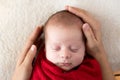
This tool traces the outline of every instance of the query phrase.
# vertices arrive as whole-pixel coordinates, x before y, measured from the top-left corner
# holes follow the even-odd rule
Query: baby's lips
[[[60,63],[61,66],[71,66],[72,63]]]

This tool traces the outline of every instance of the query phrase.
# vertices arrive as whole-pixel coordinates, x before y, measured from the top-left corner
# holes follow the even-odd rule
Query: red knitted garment
[[[69,71],[67,71],[67,72],[58,67],[46,59],[44,50],[42,49],[37,58],[35,63],[31,77],[31,80],[102,80],[102,75],[99,64],[94,58],[88,55],[86,55],[82,63],[83,64],[81,64],[77,67]]]

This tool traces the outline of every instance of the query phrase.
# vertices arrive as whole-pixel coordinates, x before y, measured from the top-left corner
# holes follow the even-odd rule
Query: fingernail
[[[65,10],[68,10],[69,6],[67,4],[65,7]]]
[[[35,45],[32,45],[31,47],[31,51],[34,51],[35,49]]]
[[[84,30],[88,30],[89,29],[89,25],[90,24],[87,23],[83,24],[83,28]]]

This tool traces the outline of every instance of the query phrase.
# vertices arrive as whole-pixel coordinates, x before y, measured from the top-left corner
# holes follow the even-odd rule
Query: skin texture
[[[103,77],[103,80],[115,80],[114,76],[113,76],[111,68],[108,61],[104,47],[102,42],[101,35],[101,31],[99,22],[92,17],[89,13],[82,9],[77,8],[69,6],[66,6],[66,10],[67,10],[78,16],[82,18],[84,22],[86,22],[82,27],[82,29],[84,33],[87,40],[86,44],[87,48],[87,50],[91,56],[93,56],[99,63],[100,64]],[[12,77],[12,80],[29,80],[32,70],[32,62],[34,57],[37,50],[36,46],[35,45],[32,51],[31,51],[30,47],[32,46],[37,39],[40,32],[41,32],[41,28],[39,27],[37,27],[33,32],[31,36],[30,34],[30,37],[27,42],[20,56],[19,57],[14,73]],[[28,71],[29,69],[29,73]]]

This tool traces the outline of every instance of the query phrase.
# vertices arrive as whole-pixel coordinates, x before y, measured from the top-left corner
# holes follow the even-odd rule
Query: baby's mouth
[[[72,65],[72,63],[59,63],[60,66],[63,66],[68,67]]]

